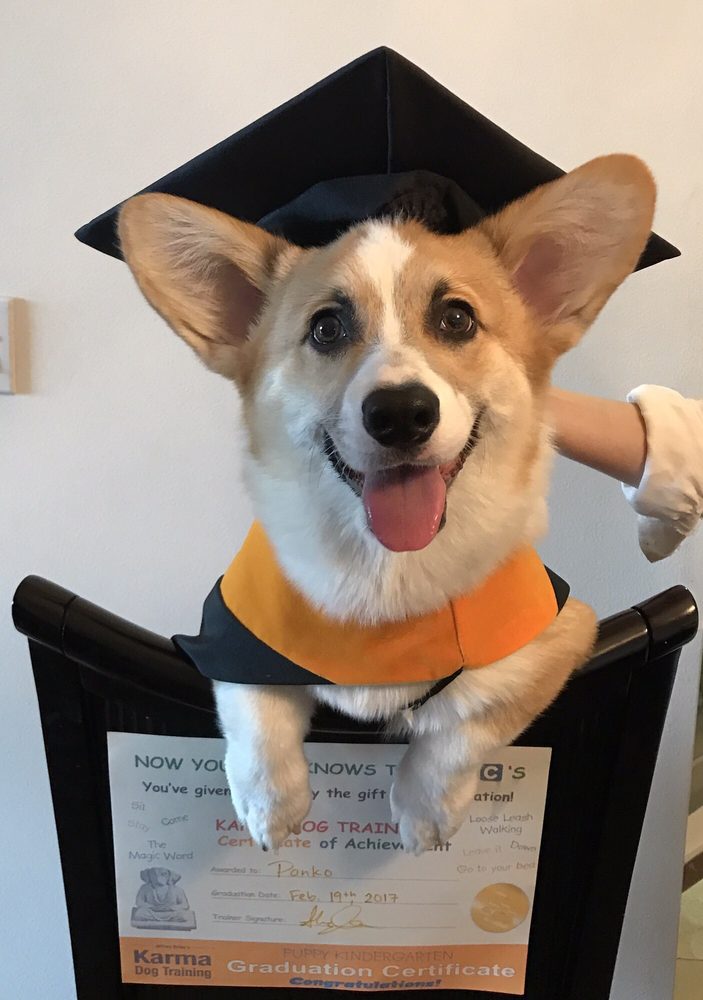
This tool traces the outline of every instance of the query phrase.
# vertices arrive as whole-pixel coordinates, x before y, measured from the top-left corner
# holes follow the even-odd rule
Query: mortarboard
[[[473,109],[413,64],[389,48],[378,48],[344,67],[266,115],[142,190],[181,196],[259,225],[304,247],[329,243],[349,226],[364,219],[400,213],[411,214],[439,233],[458,233],[535,188],[565,173]],[[78,229],[78,240],[109,255],[121,257],[116,231],[119,204]],[[678,256],[680,251],[658,235],[652,234],[640,259],[638,269]]]

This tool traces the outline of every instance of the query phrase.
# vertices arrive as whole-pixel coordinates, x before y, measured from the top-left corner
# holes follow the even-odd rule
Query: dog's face
[[[257,340],[253,379],[245,389],[245,411],[255,454],[275,460],[275,469],[288,463],[276,439],[302,458],[297,477],[310,473],[312,486],[323,488],[333,507],[350,515],[361,531],[370,531],[388,550],[420,550],[431,543],[446,517],[447,495],[466,466],[466,476],[473,474],[470,456],[480,438],[497,440],[506,422],[516,422],[526,443],[537,433],[530,392],[542,390],[550,352],[533,329],[513,316],[510,288],[486,237],[476,230],[455,238],[434,236],[417,223],[372,222],[360,227],[325,249],[295,255],[265,331]]]
[[[147,298],[213,369],[236,381],[242,396],[252,466],[268,490],[292,490],[305,499],[306,513],[396,552],[427,548],[453,512],[452,498],[457,490],[464,499],[463,516],[471,499],[519,497],[539,460],[543,401],[554,359],[575,343],[613,291],[635,265],[651,227],[655,187],[645,167],[633,157],[616,156],[599,159],[534,192],[480,225],[457,236],[436,236],[412,220],[363,223],[327,247],[304,251],[251,225],[169,195],[145,195],[128,202],[121,212],[120,235],[125,256]]]
[[[178,881],[180,877],[167,868],[155,867],[142,871],[141,878],[153,887],[170,885]]]

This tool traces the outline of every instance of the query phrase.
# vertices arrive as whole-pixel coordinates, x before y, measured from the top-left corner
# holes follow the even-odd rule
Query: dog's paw
[[[458,790],[443,793],[440,788],[429,789],[423,786],[421,781],[415,779],[412,770],[399,775],[392,786],[390,797],[392,818],[398,825],[400,837],[405,850],[416,855],[443,845],[454,835],[464,822],[476,785],[476,774],[468,774]]]
[[[235,810],[241,821],[245,823],[254,842],[264,850],[274,850],[282,845],[291,833],[299,833],[301,824],[310,809],[311,797],[308,790],[307,794],[301,795],[274,796],[266,794],[249,796],[241,802],[235,802]]]
[[[278,781],[271,775],[265,778],[260,777],[250,782],[229,778],[233,807],[238,818],[247,828],[254,842],[264,850],[274,850],[281,846],[291,833],[299,833],[301,824],[311,807],[312,798],[306,766],[293,772],[288,768],[283,779]]]

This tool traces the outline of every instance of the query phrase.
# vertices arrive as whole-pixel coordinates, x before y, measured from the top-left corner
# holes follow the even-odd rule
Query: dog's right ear
[[[237,378],[237,356],[252,324],[256,321],[272,286],[300,249],[254,225],[238,220],[218,211],[176,196],[155,193],[136,196],[122,206],[119,216],[119,238],[124,257],[148,302],[199,355],[209,368],[230,378]]]

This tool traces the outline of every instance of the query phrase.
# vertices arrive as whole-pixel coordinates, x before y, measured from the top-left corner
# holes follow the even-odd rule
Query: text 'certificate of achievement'
[[[224,740],[109,733],[109,762],[123,982],[180,985],[300,987],[365,991],[384,990],[477,989],[522,995],[550,757],[549,748],[505,748],[483,765],[470,815],[456,837],[419,857],[404,852],[390,813],[389,791],[405,745],[306,743],[314,801],[299,835],[291,835],[278,852],[262,852],[234,816],[223,766]]]

